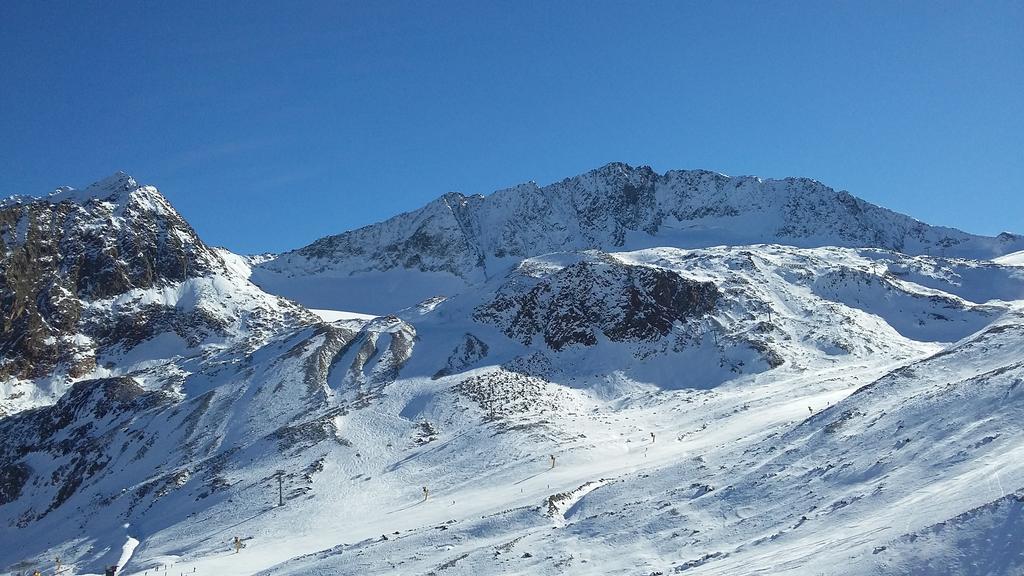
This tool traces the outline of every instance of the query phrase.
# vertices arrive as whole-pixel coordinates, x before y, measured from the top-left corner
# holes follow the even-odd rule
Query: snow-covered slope
[[[872,250],[751,246],[738,251],[726,248],[553,255],[527,261],[507,275],[457,297],[368,322],[346,320],[284,333],[251,354],[223,354],[217,367],[184,376],[177,395],[148,391],[127,379],[81,382],[58,405],[6,418],[0,434],[14,440],[0,463],[8,473],[7,503],[0,507],[6,538],[20,545],[0,563],[59,554],[87,572],[114,560],[128,536],[139,539],[128,574],[173,564],[172,570],[224,574],[426,573],[447,565],[450,573],[651,573],[690,565],[696,573],[806,572],[849,573],[843,563],[849,554],[906,567],[929,559],[900,544],[995,501],[992,513],[1007,514],[1024,473],[1013,464],[1022,439],[1014,413],[993,411],[991,402],[1015,381],[1023,327],[1018,300],[968,299],[896,276],[908,269],[952,290],[967,263]],[[1004,487],[978,494],[970,468],[997,468]],[[995,285],[1024,287],[1018,269],[984,265]],[[674,317],[659,316],[679,290],[702,304]],[[969,402],[944,386],[963,380],[991,391]],[[986,527],[986,519],[957,533],[979,547]],[[940,440],[942,448],[926,469],[915,449]],[[286,506],[276,507],[276,471],[282,470]],[[247,538],[245,550],[234,556],[228,542],[235,536]],[[917,493],[929,493],[929,508],[921,508]],[[423,485],[431,492],[419,505]]]
[[[96,365],[73,375],[58,361],[41,376],[11,375],[5,390],[44,390],[0,416],[0,574],[19,574],[60,560],[66,574],[96,574],[120,560],[123,574],[275,575],[322,574],[1020,574],[1024,500],[1024,431],[1020,393],[1024,375],[1024,268],[986,260],[902,252],[886,248],[784,243],[685,248],[630,243],[628,230],[620,248],[582,249],[576,244],[527,257],[489,255],[471,278],[404,267],[382,272],[428,283],[445,274],[462,282],[458,291],[380,316],[304,308],[264,292],[246,279],[259,262],[207,247],[197,238],[180,252],[206,264],[101,294],[67,288],[80,315],[60,337],[86,336]],[[97,210],[97,195],[78,193],[69,201],[11,201],[13,210]],[[59,282],[25,282],[21,298],[43,301]],[[115,219],[97,221],[95,235],[120,243],[125,227]],[[45,238],[62,247],[81,234],[79,226],[62,226]],[[966,238],[959,248],[985,246],[986,239]],[[56,279],[55,266],[42,266],[36,276]],[[162,216],[157,229],[181,228]],[[17,270],[10,249],[3,270]]]
[[[1001,264],[1007,265],[1024,266],[1024,251],[1019,251],[995,258],[994,261]]]
[[[449,488],[433,502],[410,506],[412,495],[383,509],[421,518],[374,519],[381,537],[353,526],[337,529],[348,536],[344,543],[284,562],[259,574],[403,573],[632,574],[1020,574],[1024,569],[1023,547],[1024,475],[1020,395],[1024,336],[1020,315],[1013,315],[945,350],[897,368],[851,363],[843,369],[762,377],[704,393],[641,395],[615,410],[585,406],[571,417],[569,430],[545,429],[535,417],[532,444],[494,462],[476,491],[462,485]],[[557,454],[557,466],[550,470],[544,461],[546,452]]]
[[[319,309],[346,306],[375,313],[388,313],[434,295],[450,295],[477,281],[500,274],[523,258],[554,252],[588,249],[617,250],[664,246],[687,248],[760,243],[777,243],[805,247],[835,246],[883,248],[914,255],[925,254],[986,259],[1024,248],[1024,237],[1006,233],[994,238],[977,236],[948,228],[934,227],[874,205],[809,179],[766,180],[754,177],[731,177],[707,171],[671,171],[659,175],[649,168],[615,163],[541,188],[531,182],[485,196],[448,193],[420,209],[380,223],[319,240],[306,247],[264,262],[254,269],[254,280],[266,289]]]

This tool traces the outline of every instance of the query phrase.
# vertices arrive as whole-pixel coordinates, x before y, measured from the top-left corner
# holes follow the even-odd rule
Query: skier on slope
[[[650,434],[652,441],[652,445],[655,441],[655,434],[654,432],[650,432]]]
[[[551,464],[550,469],[552,469],[556,466],[555,465],[556,460],[554,455],[550,455],[550,460]]]
[[[427,487],[423,486],[425,487],[422,487],[423,499],[423,501],[426,501],[429,495],[429,493]]]

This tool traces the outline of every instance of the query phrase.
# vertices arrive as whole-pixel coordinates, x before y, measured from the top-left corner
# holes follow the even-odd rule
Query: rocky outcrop
[[[525,344],[531,344],[538,335],[551,349],[558,350],[576,344],[592,347],[601,337],[615,342],[634,341],[651,341],[667,335],[675,323],[710,313],[719,297],[719,292],[713,283],[689,280],[667,269],[625,264],[603,254],[587,258],[554,271],[542,272],[539,279],[522,273],[531,269],[529,261],[501,288],[493,300],[475,310],[474,317],[477,321],[498,325],[506,335]]]
[[[367,406],[382,395],[385,388],[396,380],[401,370],[411,358],[416,338],[416,329],[410,324],[394,316],[375,318],[349,336],[348,340],[335,352],[326,377],[326,385],[331,387],[343,405],[358,408]]]
[[[460,372],[484,358],[488,355],[489,349],[488,345],[477,337],[470,333],[466,333],[462,342],[453,349],[446,362],[445,366],[440,369],[434,374],[433,378],[436,379],[456,373]]]
[[[94,359],[90,340],[79,336],[84,302],[110,298],[134,289],[167,285],[223,269],[223,261],[197,237],[196,233],[154,188],[139,186],[130,176],[120,173],[80,191],[65,188],[46,198],[12,198],[0,204],[0,354],[0,377],[34,378],[44,376],[63,363],[73,377],[91,370]]]
[[[54,406],[18,414],[0,420],[0,436],[6,440],[0,448],[0,505],[15,502],[31,479],[44,478],[50,500],[45,504],[38,500],[22,517],[22,523],[43,517],[73,496],[85,482],[101,473],[112,459],[110,442],[119,435],[122,427],[144,412],[170,403],[170,398],[159,392],[146,392],[131,378],[121,377],[77,382]],[[48,469],[38,471],[33,468],[32,461],[47,463]]]

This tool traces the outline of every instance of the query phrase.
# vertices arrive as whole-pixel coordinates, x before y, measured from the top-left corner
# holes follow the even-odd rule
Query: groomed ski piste
[[[393,284],[387,299],[413,303],[389,313],[301,306],[266,293],[251,282],[251,260],[214,250],[209,273],[83,303],[82,309],[116,324],[158,306],[171,321],[150,323],[144,336],[97,347],[94,371],[67,379],[6,381],[11,391],[34,390],[10,401],[11,413],[1,419],[0,574],[54,573],[54,558],[62,558],[62,575],[99,574],[116,563],[121,575],[548,574],[828,574],[1019,574],[1024,566],[1024,269],[1012,261],[909,255],[889,249],[754,244],[692,248],[560,251],[529,257],[447,296],[414,303],[422,286]]]

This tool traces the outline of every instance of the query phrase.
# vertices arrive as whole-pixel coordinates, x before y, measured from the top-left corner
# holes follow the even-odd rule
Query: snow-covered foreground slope
[[[448,573],[751,574],[1016,574],[1024,570],[1024,526],[1020,521],[1024,505],[1020,402],[1024,332],[1016,317],[942,353],[889,372],[886,367],[858,366],[859,378],[836,371],[752,381],[702,394],[639,397],[610,414],[598,411],[573,423],[580,437],[546,442],[558,457],[556,468],[548,470],[542,455],[523,454],[515,466],[494,466],[475,489],[446,490],[436,499],[402,511],[412,497],[390,506],[404,518],[373,522],[382,536],[345,528],[347,543],[281,563],[263,574]],[[228,557],[215,571],[230,569]],[[856,388],[881,373],[876,382]]]
[[[119,558],[129,537],[140,541],[123,573],[270,574],[581,574],[930,573],[1011,574],[1023,564],[1018,547],[1024,447],[1019,395],[1024,347],[1020,269],[973,261],[910,257],[884,250],[751,246],[740,249],[653,249],[634,252],[554,254],[527,260],[510,272],[445,301],[435,300],[388,317],[320,322],[283,330],[254,351],[224,349],[181,378],[177,394],[148,389],[129,379],[79,382],[57,405],[0,419],[6,489],[0,510],[1,565],[13,571],[59,556],[79,574],[96,573]],[[235,554],[231,542],[237,535],[246,546]],[[277,506],[279,473],[285,505]]]
[[[994,237],[975,236],[955,229],[930,226],[803,177],[776,180],[745,176],[733,177],[702,170],[655,172],[651,168],[616,163],[542,187],[531,182],[483,196],[449,193],[419,209],[364,228],[321,239],[308,246],[255,265],[252,280],[272,293],[280,294],[314,308],[356,309],[378,314],[390,313],[432,296],[454,294],[484,279],[499,276],[522,259],[547,253],[593,249],[622,251],[661,246],[688,248],[773,243],[805,247],[874,247],[906,253],[987,259],[1024,249],[1024,237],[1007,233]]]

